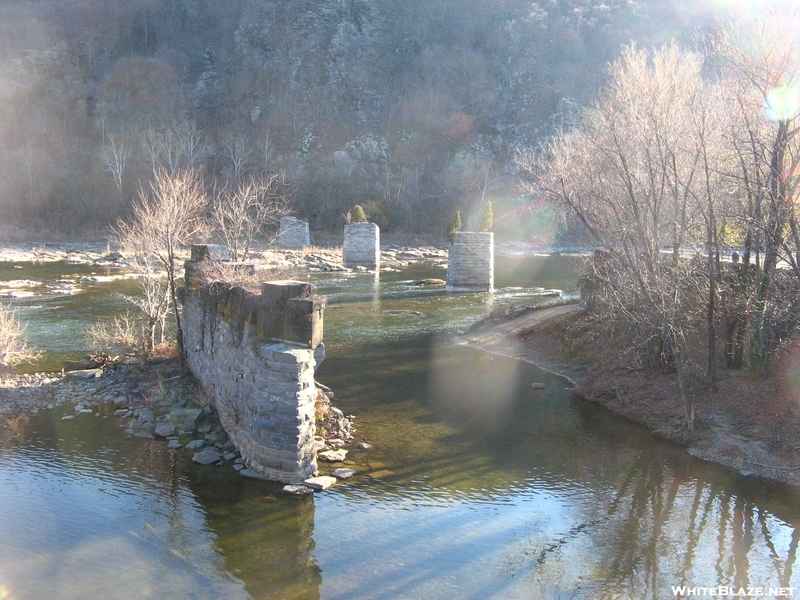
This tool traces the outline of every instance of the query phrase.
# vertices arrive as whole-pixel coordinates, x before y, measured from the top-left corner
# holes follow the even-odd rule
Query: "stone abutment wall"
[[[451,291],[493,291],[494,279],[494,255],[493,232],[456,232],[449,252],[446,282],[446,290]]]
[[[316,432],[315,413],[316,388],[314,380],[315,367],[325,358],[322,337],[323,299],[311,296],[311,284],[292,281],[262,282],[260,290],[254,291],[215,280],[215,270],[230,273],[230,264],[208,258],[218,253],[209,250],[210,246],[194,246],[191,261],[186,262],[186,290],[183,308],[183,336],[187,363],[216,410],[223,426],[249,467],[271,480],[295,484],[317,472],[314,438]],[[235,269],[248,269],[238,264]]]

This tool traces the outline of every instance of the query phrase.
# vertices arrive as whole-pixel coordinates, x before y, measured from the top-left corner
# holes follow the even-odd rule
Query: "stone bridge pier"
[[[494,287],[494,238],[491,232],[459,232],[454,233],[454,240],[449,251],[446,284],[447,291],[458,292],[492,291]]]
[[[322,338],[324,298],[312,296],[311,284],[294,281],[273,281],[261,283],[259,291],[224,282],[236,270],[253,273],[252,266],[229,263],[223,260],[225,252],[217,246],[192,246],[192,259],[185,264],[186,291],[183,308],[183,336],[187,364],[217,412],[222,425],[249,468],[271,480],[296,484],[317,473],[314,437],[316,432],[315,405],[317,394],[314,377],[315,369],[325,357]]]

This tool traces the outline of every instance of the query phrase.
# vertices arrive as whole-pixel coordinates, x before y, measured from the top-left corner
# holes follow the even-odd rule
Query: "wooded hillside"
[[[244,174],[285,171],[295,211],[315,228],[339,227],[351,206],[361,204],[370,218],[387,230],[441,231],[457,209],[468,223],[478,220],[485,199],[518,197],[512,162],[518,146],[535,147],[559,125],[572,124],[606,77],[605,67],[632,38],[645,48],[688,35],[709,16],[663,9],[664,2],[609,0],[520,1],[448,0],[409,2],[398,0],[226,0],[82,0],[73,2],[41,1],[0,3],[0,213],[5,221],[72,231],[103,226],[129,210],[130,202],[159,166],[169,171],[189,165],[202,168],[208,183],[239,178]]]

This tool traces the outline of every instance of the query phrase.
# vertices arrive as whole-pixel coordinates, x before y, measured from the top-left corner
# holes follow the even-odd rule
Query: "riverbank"
[[[795,371],[800,363],[794,359],[800,355],[800,343],[788,349],[776,361],[771,372],[761,379],[752,379],[743,371],[722,371],[715,389],[710,389],[698,382],[692,387],[697,414],[694,431],[687,431],[684,424],[684,409],[680,400],[674,375],[658,373],[615,359],[615,353],[604,352],[602,340],[586,340],[580,325],[583,316],[576,304],[530,311],[521,315],[481,323],[464,337],[467,343],[488,352],[530,362],[548,371],[562,376],[572,384],[577,395],[644,426],[654,434],[684,447],[695,457],[727,466],[746,476],[756,476],[800,486],[800,410]]]

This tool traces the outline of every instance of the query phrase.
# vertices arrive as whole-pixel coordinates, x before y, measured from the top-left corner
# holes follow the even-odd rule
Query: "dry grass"
[[[306,258],[307,256],[320,255],[330,257],[332,258],[341,257],[342,253],[342,247],[324,247],[312,245],[312,246],[305,247],[299,250],[295,251],[300,258]]]
[[[228,289],[235,287],[241,287],[247,289],[257,289],[260,285],[260,279],[258,273],[252,269],[250,265],[244,264],[219,262],[215,261],[206,261],[198,264],[196,268],[199,281],[204,284],[219,286]]]
[[[170,341],[156,344],[150,354],[150,358],[166,360],[167,359],[176,359],[180,358],[180,353],[176,342]]]
[[[89,345],[96,349],[112,353],[119,350],[131,353],[143,364],[148,355],[147,348],[147,337],[143,321],[129,310],[122,314],[114,316],[111,320],[98,321],[88,327],[86,333]]]
[[[19,320],[14,310],[5,305],[0,305],[0,366],[10,367],[20,363],[35,360],[42,353],[29,347],[25,334],[26,328]]]
[[[281,267],[252,270],[241,264],[212,262],[199,264],[199,276],[202,283],[219,288],[230,289],[234,287],[240,287],[248,290],[259,291],[262,282],[293,279],[297,273],[297,269],[293,267]]]

